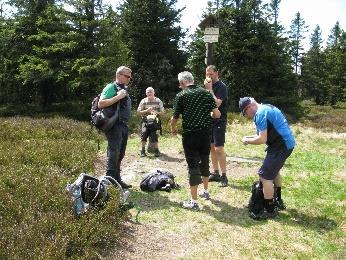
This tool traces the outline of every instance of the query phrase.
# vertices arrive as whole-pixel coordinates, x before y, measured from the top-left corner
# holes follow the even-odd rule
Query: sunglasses
[[[244,117],[247,113],[247,111],[250,107],[250,103],[249,105],[247,105],[244,109],[242,113]]]
[[[124,74],[121,74],[128,79],[132,79],[132,77],[128,75]]]

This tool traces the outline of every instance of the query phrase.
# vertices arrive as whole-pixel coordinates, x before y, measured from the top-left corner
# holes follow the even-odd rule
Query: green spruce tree
[[[156,90],[156,94],[165,101],[166,104],[171,102],[177,91],[177,74],[184,69],[186,61],[186,55],[181,48],[184,35],[182,28],[177,24],[179,23],[182,9],[175,9],[176,0],[126,0],[120,8],[124,41],[128,44],[133,61],[134,80],[133,85],[132,92],[135,102],[139,102],[144,96],[146,87],[152,86]]]

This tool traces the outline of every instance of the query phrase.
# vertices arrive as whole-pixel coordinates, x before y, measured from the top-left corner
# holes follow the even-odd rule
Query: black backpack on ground
[[[81,173],[79,177],[71,184],[67,184],[65,189],[71,196],[73,204],[73,209],[76,216],[79,216],[90,208],[101,208],[105,206],[109,198],[109,188],[115,187],[119,189],[121,198],[120,206],[125,205],[129,192],[122,189],[121,185],[114,179],[112,177],[103,175],[104,176],[96,177],[92,176],[85,173]]]
[[[98,108],[98,103],[100,99],[101,94],[98,94],[93,100],[91,106],[91,115],[90,113],[91,119],[91,125],[96,127],[97,129],[101,131],[106,132],[111,128],[118,119],[119,117],[119,107],[120,101],[115,104],[109,107],[102,109]],[[117,88],[115,84],[113,84],[115,89],[117,90]]]
[[[159,169],[155,169],[148,173],[143,179],[140,184],[140,187],[142,191],[147,191],[151,192],[157,190],[161,190],[170,192],[172,190],[170,189],[179,188],[179,185],[175,183],[173,174],[165,170]]]
[[[249,201],[248,208],[249,212],[249,216],[254,219],[259,219],[259,215],[263,212],[264,208],[264,200],[263,187],[261,182],[259,181],[255,181],[257,182],[254,182],[251,189],[252,193]]]

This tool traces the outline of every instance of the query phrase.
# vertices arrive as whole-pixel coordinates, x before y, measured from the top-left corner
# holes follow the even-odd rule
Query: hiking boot
[[[221,181],[221,177],[220,175],[216,173],[212,173],[209,177],[209,182],[219,182]]]
[[[154,150],[154,155],[155,157],[159,157],[160,156],[160,152],[158,148]]]
[[[150,153],[154,153],[155,151],[155,150],[152,146],[148,146],[147,148],[147,152]]]
[[[142,157],[146,157],[147,155],[145,151],[146,150],[141,150],[140,153],[141,158]]]
[[[119,182],[120,186],[124,189],[127,189],[132,188],[132,185],[128,184],[124,183],[126,182],[121,181]]]
[[[282,199],[278,200],[276,200],[275,203],[276,208],[280,211],[281,210],[285,210],[286,208],[286,207]]]
[[[199,193],[199,197],[205,199],[205,200],[209,200],[210,198],[209,192],[205,192],[203,189],[203,191]]]
[[[181,203],[181,207],[185,209],[197,210],[198,211],[200,209],[198,203],[194,202],[193,202],[190,200],[186,201],[184,201]]]
[[[277,215],[277,209],[275,208],[273,212],[269,212],[266,210],[262,211],[261,215],[260,213],[259,215],[259,217],[258,215],[259,219],[272,219],[276,217]]]
[[[227,187],[228,185],[228,179],[226,175],[225,176],[221,176],[220,179],[220,187]]]
[[[277,215],[277,210],[276,208],[273,212],[269,212],[266,210],[261,211],[260,213],[256,214],[252,212],[249,213],[249,215],[252,219],[257,220],[261,220],[272,219],[276,217]]]

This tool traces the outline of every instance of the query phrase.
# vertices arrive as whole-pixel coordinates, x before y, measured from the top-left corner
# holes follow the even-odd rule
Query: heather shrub
[[[0,259],[57,259],[82,257],[92,258],[104,253],[110,244],[115,245],[117,230],[122,217],[118,210],[118,195],[116,190],[111,191],[111,198],[108,204],[104,209],[95,211],[91,210],[84,215],[77,219],[73,214],[70,197],[64,190],[66,183],[72,183],[82,171],[93,174],[93,163],[97,154],[97,143],[102,137],[86,123],[61,118],[45,119],[33,119],[23,117],[1,118],[0,125],[0,222],[1,227],[0,238]]]

